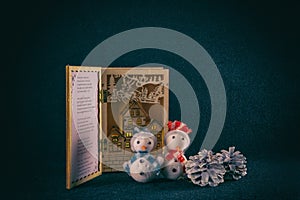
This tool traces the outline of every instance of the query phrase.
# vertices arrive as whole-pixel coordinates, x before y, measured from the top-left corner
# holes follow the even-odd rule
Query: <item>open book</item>
[[[104,68],[98,67],[66,66],[66,113],[67,119],[66,150],[66,187],[69,189],[94,178],[100,175],[104,172],[123,171],[122,164],[130,159],[132,155],[130,144],[130,140],[132,136],[134,127],[146,127],[155,134],[158,140],[156,149],[158,153],[163,146],[163,135],[167,129],[168,111],[168,91],[169,73],[167,69],[157,67],[153,68]]]

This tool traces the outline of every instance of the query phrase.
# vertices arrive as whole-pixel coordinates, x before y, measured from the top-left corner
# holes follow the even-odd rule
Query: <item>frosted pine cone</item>
[[[223,165],[219,161],[215,155],[213,155],[213,152],[205,149],[198,153],[198,155],[192,156],[190,156],[188,161],[187,161],[185,165],[187,177],[195,184],[202,186],[206,186],[207,185],[212,186],[216,186],[220,183],[224,182],[224,181],[223,177],[226,171]]]
[[[246,157],[238,151],[234,151],[235,149],[235,147],[229,147],[229,149],[228,151],[224,150],[221,150],[222,153],[217,153],[216,155],[219,161],[222,162],[226,170],[226,175],[227,173],[230,177],[231,175],[233,179],[237,180],[246,175],[247,173],[246,162],[247,164]]]

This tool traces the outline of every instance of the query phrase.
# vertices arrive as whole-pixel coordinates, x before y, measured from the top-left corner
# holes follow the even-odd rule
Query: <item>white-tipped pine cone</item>
[[[224,150],[221,150],[222,153],[217,153],[216,155],[219,161],[222,162],[226,170],[226,174],[227,174],[236,180],[240,179],[241,177],[246,175],[247,173],[246,162],[247,164],[246,157],[238,151],[234,151],[235,149],[235,147],[229,147],[229,149],[228,151]]]
[[[187,177],[195,184],[202,186],[206,186],[207,185],[212,186],[216,186],[220,183],[224,182],[224,181],[223,177],[226,171],[223,165],[219,161],[215,155],[213,155],[213,152],[205,149],[198,153],[198,155],[192,156],[190,156],[188,161],[187,161],[185,165]]]

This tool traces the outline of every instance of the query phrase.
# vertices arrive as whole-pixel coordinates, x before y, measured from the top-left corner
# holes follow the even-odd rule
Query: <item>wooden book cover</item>
[[[168,85],[169,77],[168,70],[156,67],[154,68],[104,68],[98,67],[66,66],[66,105],[67,127],[66,142],[67,149],[66,166],[66,187],[69,189],[80,184],[99,176],[103,172],[123,171],[122,164],[130,159],[132,155],[130,148],[130,140],[132,136],[134,127],[146,127],[156,135],[158,141],[155,153],[160,153],[163,146],[163,135],[167,128],[168,114]]]

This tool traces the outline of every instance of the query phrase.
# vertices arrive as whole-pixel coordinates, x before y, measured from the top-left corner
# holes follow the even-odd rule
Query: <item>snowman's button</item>
[[[175,169],[174,167],[172,170],[173,173],[176,173],[177,171],[176,167]]]
[[[141,158],[139,162],[141,163],[144,163],[144,160],[142,159]]]
[[[143,172],[138,173],[142,176],[146,174]]]

